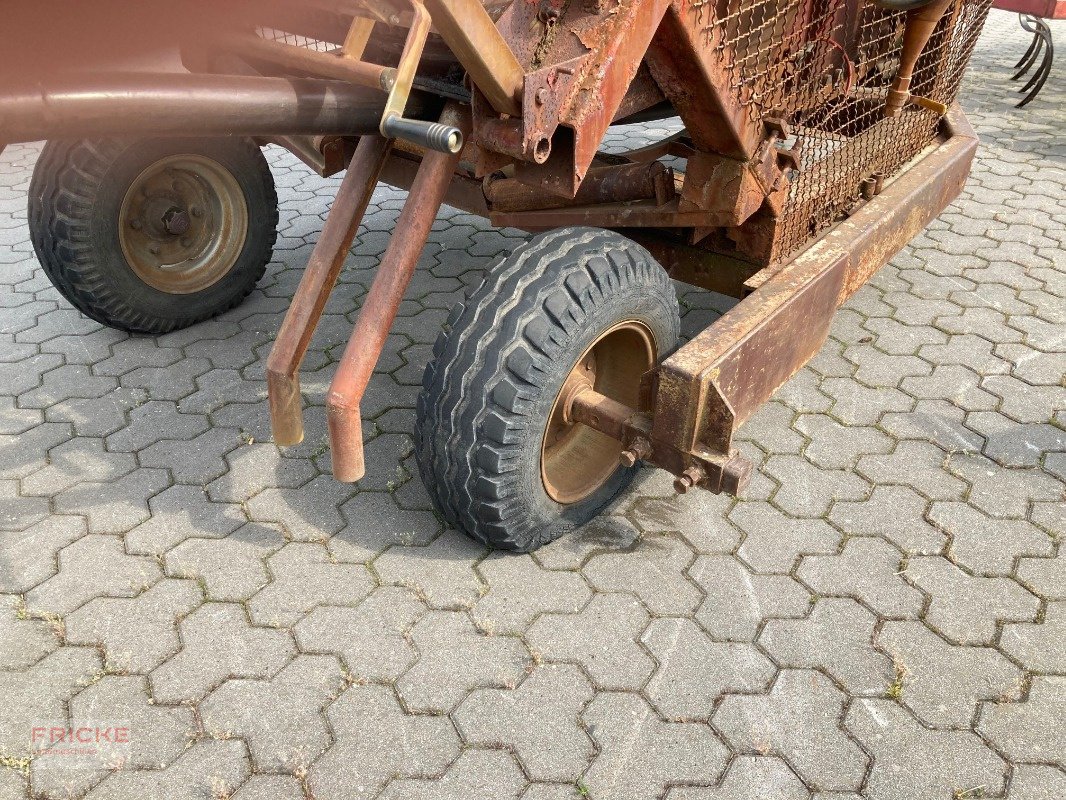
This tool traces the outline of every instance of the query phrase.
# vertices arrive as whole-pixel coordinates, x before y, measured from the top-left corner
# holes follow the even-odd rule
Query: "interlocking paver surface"
[[[1066,171],[1066,103],[1061,58],[1039,101],[1015,111],[1009,69],[1028,43],[1013,15],[993,13],[962,97],[983,142],[964,194],[840,310],[824,348],[742,431],[739,445],[758,465],[746,499],[673,491],[669,476],[648,472],[605,516],[531,556],[493,554],[442,525],[417,477],[410,433],[420,377],[450,306],[524,236],[444,208],[363,404],[368,478],[355,488],[332,481],[326,449],[324,392],[403,201],[403,193],[380,186],[304,365],[307,440],[283,452],[271,442],[264,367],[270,345],[340,181],[319,179],[283,150],[268,150],[282,205],[278,247],[265,279],[244,305],[216,320],[162,337],[131,337],[86,320],[63,301],[37,266],[26,229],[25,190],[40,147],[15,145],[0,155],[0,796],[266,800],[390,799],[659,800],[1060,800],[1066,796],[1066,501]],[[58,768],[29,754],[31,725],[84,718],[124,721],[132,727],[126,769]],[[683,332],[690,337],[730,306],[718,295],[682,287]],[[661,135],[654,125],[611,133],[612,146]]]

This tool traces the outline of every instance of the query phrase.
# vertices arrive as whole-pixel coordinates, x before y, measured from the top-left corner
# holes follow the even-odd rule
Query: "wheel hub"
[[[620,467],[622,443],[583,424],[572,422],[571,413],[574,398],[589,388],[634,408],[639,406],[640,379],[655,363],[657,349],[651,331],[642,322],[628,321],[614,326],[602,333],[574,364],[559,390],[543,435],[541,454],[541,476],[546,493],[560,504],[571,504],[587,498],[604,485]]]
[[[119,217],[119,240],[124,257],[137,276],[148,285],[170,294],[189,294],[201,291],[220,281],[233,266],[243,249],[249,226],[247,203],[234,174],[213,159],[197,155],[174,155],[155,162],[134,179],[122,202]]]

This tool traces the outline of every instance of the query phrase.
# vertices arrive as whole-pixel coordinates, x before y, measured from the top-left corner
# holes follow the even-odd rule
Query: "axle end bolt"
[[[674,483],[674,487],[677,492],[681,494],[687,493],[692,487],[697,485],[705,476],[701,468],[694,466],[689,468],[681,475],[677,477]]]
[[[188,232],[191,225],[191,221],[188,212],[182,209],[172,207],[165,212],[162,218],[162,222],[165,229],[169,234],[180,236]]]
[[[649,443],[643,439],[635,439],[629,448],[622,451],[620,455],[620,462],[622,466],[629,468],[634,467],[639,461],[648,457],[651,453],[651,448]]]

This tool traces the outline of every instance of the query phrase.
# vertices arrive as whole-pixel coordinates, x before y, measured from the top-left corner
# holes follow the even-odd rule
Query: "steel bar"
[[[391,146],[389,141],[377,136],[365,136],[360,140],[296,293],[279,332],[267,363],[268,394],[275,442],[282,446],[296,445],[304,438],[299,373],[299,369],[329,296],[335,284],[368,205]]]
[[[0,91],[0,138],[9,142],[114,134],[217,135],[366,135],[377,131],[386,98],[377,93],[338,81],[181,73],[94,73],[57,80],[45,86],[13,87]]]
[[[345,483],[359,480],[365,473],[360,410],[360,403],[440,207],[448,190],[459,161],[459,155],[427,150],[395,227],[398,234],[392,237],[361,309],[357,322],[327,396],[327,418],[332,454],[334,476]],[[469,134],[469,112],[451,102],[441,116],[441,123],[460,127],[465,136]]]
[[[674,197],[674,182],[672,170],[661,162],[652,161],[643,163],[596,167],[590,169],[574,198],[564,198],[512,178],[500,178],[486,182],[485,194],[495,212],[514,212],[642,200],[654,200],[661,206]]]
[[[515,116],[521,114],[521,100],[523,89],[524,71],[510,47],[479,0],[426,0],[425,4],[431,14],[435,28],[469,74],[471,79],[497,112]]]
[[[396,81],[396,69],[363,62],[357,57],[349,57],[341,49],[334,52],[320,52],[279,42],[267,40],[254,35],[231,34],[217,39],[217,45],[224,50],[249,59],[265,61],[287,69],[319,75],[333,79],[351,82],[361,86],[388,92]]]

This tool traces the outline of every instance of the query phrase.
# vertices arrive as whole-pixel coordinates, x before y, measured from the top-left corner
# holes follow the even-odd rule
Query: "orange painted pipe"
[[[327,396],[327,418],[332,454],[333,474],[341,482],[355,482],[362,478],[365,472],[361,425],[360,403],[437,215],[459,162],[459,154],[426,151],[394,230],[398,232],[391,239],[359,315],[357,322]],[[441,123],[459,127],[465,138],[470,132],[470,112],[451,102],[441,116]]]

